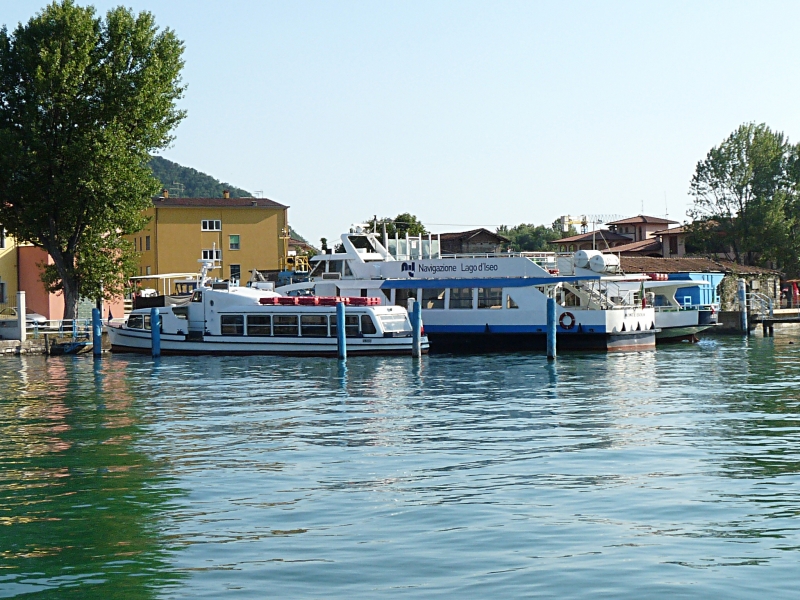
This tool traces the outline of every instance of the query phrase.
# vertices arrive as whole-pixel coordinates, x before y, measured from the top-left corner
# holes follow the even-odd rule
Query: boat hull
[[[428,333],[431,345],[431,353],[460,353],[526,351],[545,351],[547,346],[547,337],[545,333],[495,333]],[[574,333],[557,335],[557,351],[579,351],[622,352],[649,351],[655,349],[655,330],[645,330],[643,331],[621,332],[609,334],[592,334]]]
[[[334,357],[339,356],[336,338],[282,338],[276,337],[256,340],[239,337],[213,336],[205,336],[200,340],[189,340],[183,335],[161,334],[161,355],[280,355]],[[360,338],[347,338],[347,352],[348,356],[371,355],[411,355],[412,341],[410,337]],[[152,342],[149,334],[113,327],[109,327],[108,332],[112,352],[152,354]],[[423,336],[421,346],[422,353],[427,353],[429,347],[428,338]]]

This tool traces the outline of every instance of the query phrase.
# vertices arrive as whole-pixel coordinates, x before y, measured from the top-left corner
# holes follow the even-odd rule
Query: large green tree
[[[406,233],[411,236],[426,235],[428,232],[423,224],[416,216],[409,213],[402,213],[393,218],[387,217],[379,219],[376,217],[365,222],[368,224],[367,230],[383,234],[384,225],[388,236],[393,238],[396,232],[400,237],[405,237]]]
[[[122,290],[135,250],[121,236],[139,231],[145,223],[142,214],[160,187],[147,165],[152,151],[165,147],[172,140],[171,133],[185,114],[175,106],[183,91],[181,79],[183,45],[169,29],[160,30],[149,12],[134,13],[123,7],[113,8],[101,19],[92,7],[77,7],[72,0],[53,2],[11,34],[4,26],[0,33],[0,221],[15,239],[46,249],[53,262],[42,278],[51,290],[62,290],[65,300],[64,318],[74,318],[81,295],[92,298],[107,297]]]
[[[729,259],[741,264],[773,264],[782,268],[795,269],[797,249],[791,241],[797,225],[797,169],[795,165],[797,150],[781,132],[773,131],[764,124],[749,123],[741,126],[719,145],[711,149],[703,161],[698,162],[690,187],[694,202],[689,214],[694,220],[691,229],[690,243],[701,250],[726,254]]]
[[[556,221],[550,226],[545,225],[523,224],[512,227],[502,225],[497,229],[497,233],[506,237],[510,240],[511,249],[515,251],[553,251],[553,246],[548,242],[578,233],[571,227],[567,233],[562,231],[560,221]]]

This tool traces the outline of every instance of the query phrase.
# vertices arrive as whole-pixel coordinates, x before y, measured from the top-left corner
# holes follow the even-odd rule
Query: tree
[[[365,221],[368,224],[367,231],[383,234],[384,224],[388,236],[393,238],[396,232],[398,236],[405,238],[406,233],[411,236],[427,235],[428,233],[425,227],[417,217],[409,213],[402,213],[393,219],[388,217],[377,219],[377,228],[376,225],[376,219],[372,219]]]
[[[723,251],[730,260],[747,265],[775,263],[780,266],[792,261],[788,244],[791,232],[796,226],[796,217],[791,211],[797,204],[797,179],[792,170],[792,157],[797,153],[782,133],[773,131],[764,124],[757,125],[750,123],[741,126],[718,146],[711,149],[703,161],[698,162],[691,184],[690,194],[694,197],[694,206],[688,213],[695,221],[690,227],[690,244],[708,251]]]
[[[101,292],[107,298],[121,290],[134,257],[134,247],[121,236],[141,230],[146,221],[141,215],[161,188],[147,164],[152,151],[166,146],[172,140],[171,132],[186,114],[174,106],[185,90],[180,83],[183,45],[169,29],[159,30],[149,12],[135,14],[121,6],[108,11],[104,20],[95,16],[94,8],[77,7],[72,0],[53,2],[10,35],[4,26],[0,33],[0,223],[19,241],[44,248],[55,263],[46,269],[42,279],[51,291],[62,290],[65,301],[64,319],[74,318],[81,295],[99,299]]]
[[[510,240],[511,249],[515,251],[552,251],[553,249],[549,242],[569,235],[578,234],[569,232],[565,233],[561,231],[561,221],[556,221],[552,226],[528,224],[521,224],[510,228],[502,224],[497,230],[497,233],[506,237]],[[573,227],[570,231],[574,231]]]

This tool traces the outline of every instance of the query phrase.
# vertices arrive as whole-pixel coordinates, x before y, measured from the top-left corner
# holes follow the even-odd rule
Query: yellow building
[[[15,298],[18,287],[18,259],[16,245],[13,237],[7,236],[5,230],[0,225],[0,305],[10,303],[15,305]]]
[[[221,267],[213,273],[215,277],[248,280],[252,270],[277,270],[285,256],[284,241],[281,237],[284,230],[288,231],[287,216],[288,207],[265,198],[171,198],[165,191],[163,195],[154,199],[152,208],[145,213],[150,219],[144,230],[128,238],[133,240],[140,255],[140,276],[173,273],[193,273],[199,270],[198,259],[215,259]]]

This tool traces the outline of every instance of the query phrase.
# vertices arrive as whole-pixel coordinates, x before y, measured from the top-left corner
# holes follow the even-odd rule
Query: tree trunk
[[[64,299],[64,309],[63,320],[74,320],[77,316],[78,306],[80,298],[77,288],[77,285],[73,282],[62,279],[63,289],[62,291]]]

